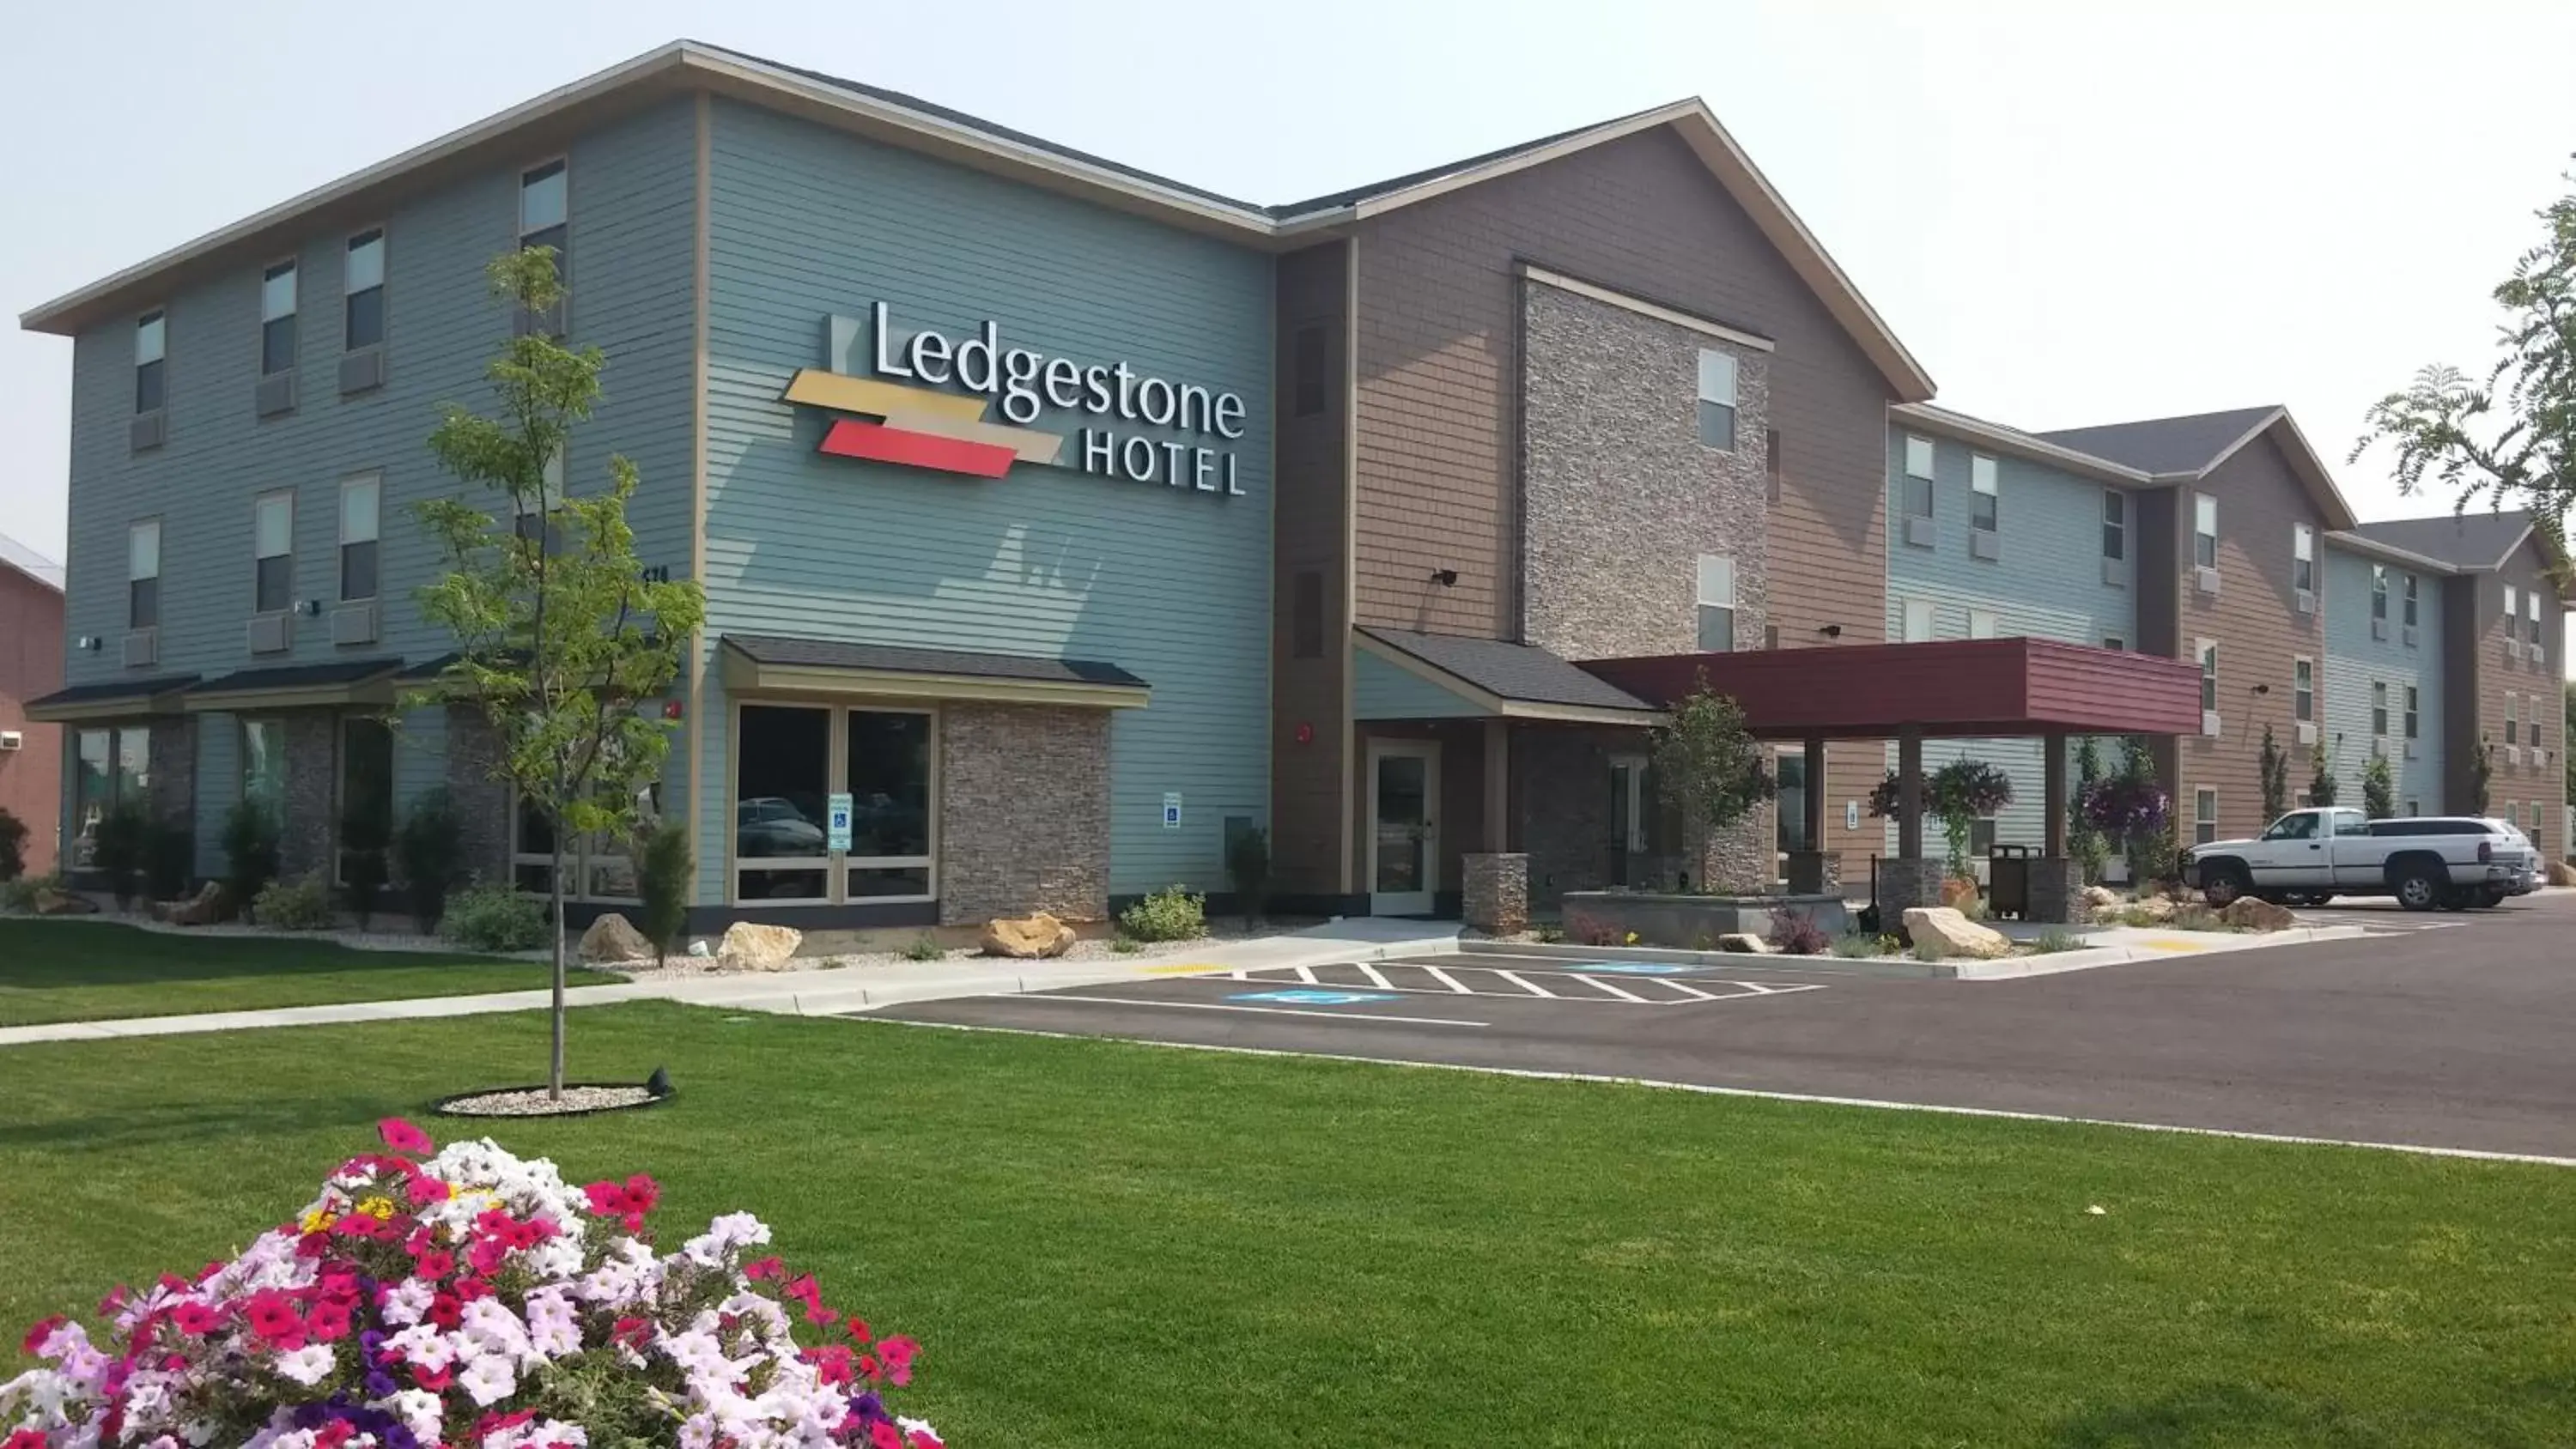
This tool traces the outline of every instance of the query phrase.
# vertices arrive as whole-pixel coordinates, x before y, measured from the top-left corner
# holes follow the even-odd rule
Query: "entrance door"
[[[1645,757],[1634,755],[1614,755],[1610,757],[1609,839],[1607,843],[1607,883],[1617,888],[1636,884],[1631,878],[1632,860],[1645,849],[1644,793]]]
[[[1439,747],[1435,741],[1372,740],[1368,748],[1370,825],[1368,863],[1371,912],[1377,915],[1428,915],[1434,911],[1439,846],[1434,810],[1439,788]]]

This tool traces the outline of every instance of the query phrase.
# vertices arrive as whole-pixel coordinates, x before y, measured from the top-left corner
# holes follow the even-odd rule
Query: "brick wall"
[[[943,707],[940,728],[940,916],[943,924],[970,924],[1044,909],[1068,920],[1097,921],[1107,916],[1110,843],[1109,716],[1105,710],[959,703]]]
[[[21,749],[0,756],[0,805],[27,827],[23,862],[29,875],[48,874],[55,868],[61,809],[63,770],[62,726],[28,722],[22,713],[25,703],[62,687],[65,634],[62,593],[15,569],[0,566],[0,730],[20,733]]]
[[[465,867],[471,877],[485,884],[507,884],[512,878],[509,855],[511,790],[495,773],[500,760],[500,740],[478,708],[450,704],[445,711],[445,785],[462,830]]]

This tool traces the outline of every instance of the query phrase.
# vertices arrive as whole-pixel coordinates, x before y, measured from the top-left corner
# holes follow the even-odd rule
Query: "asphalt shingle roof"
[[[2149,473],[2196,473],[2208,467],[2221,453],[2281,408],[2267,406],[2043,432],[2035,435],[2049,442]]]
[[[65,588],[65,573],[63,567],[4,534],[0,534],[0,564],[15,568],[58,591]]]
[[[1653,706],[1545,650],[1534,646],[1487,639],[1364,627],[1362,633],[1504,700],[1654,713]]]
[[[2520,510],[2500,512],[2471,510],[2437,517],[2359,523],[2351,531],[2371,540],[2459,567],[2482,569],[2493,568],[2533,525],[2531,514]]]
[[[1147,681],[1113,663],[758,635],[726,634],[723,641],[760,664],[1010,679],[1138,688],[1148,687]]]
[[[260,690],[299,689],[366,681],[393,675],[404,667],[400,658],[373,658],[310,664],[265,667],[243,670],[201,681],[192,687],[190,693],[207,694]]]

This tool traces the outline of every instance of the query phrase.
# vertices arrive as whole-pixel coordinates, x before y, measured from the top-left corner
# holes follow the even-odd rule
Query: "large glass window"
[[[339,597],[343,602],[372,599],[378,596],[378,555],[380,480],[375,474],[344,481],[340,498]]]
[[[344,263],[344,349],[354,351],[380,344],[384,337],[384,231],[377,227],[351,237],[347,240]]]
[[[743,901],[828,901],[830,863],[825,829],[833,763],[831,748],[833,710],[819,707],[745,704],[740,709],[737,733],[734,801],[737,898]]]
[[[133,523],[129,528],[129,629],[138,630],[156,627],[158,620],[158,585],[160,577],[161,524],[157,518]]]
[[[1999,465],[1995,458],[1980,454],[1971,454],[1971,527],[1977,531],[1996,532],[1999,526]]]
[[[134,347],[135,379],[135,413],[146,414],[161,411],[165,401],[165,361],[166,321],[164,312],[156,310],[139,317],[136,325]]]
[[[1699,440],[1705,445],[1731,451],[1735,448],[1738,404],[1738,372],[1736,358],[1731,354],[1717,349],[1703,349],[1699,351],[1697,419]]]
[[[2217,564],[2218,515],[2217,501],[2212,495],[2194,494],[2194,558],[2198,567],[2215,568]]]
[[[271,821],[282,824],[285,817],[286,779],[286,746],[284,721],[273,718],[246,718],[240,721],[241,799],[264,806]]]
[[[851,797],[850,841],[844,862],[847,899],[925,897],[931,894],[931,716],[925,712],[854,710],[845,712],[846,793]]]
[[[292,606],[293,574],[292,544],[293,522],[293,494],[285,492],[263,495],[255,500],[255,612],[263,614],[283,613]]]
[[[739,710],[735,746],[735,897],[739,902],[806,903],[932,899],[933,895],[934,727],[930,711],[745,703]],[[847,841],[836,850],[832,809],[836,793],[848,795]]]
[[[353,824],[364,822],[379,832],[390,833],[393,817],[393,736],[385,720],[360,714],[343,717],[335,806],[335,837],[342,846],[335,853],[335,879],[344,886],[348,882],[349,839]]]
[[[75,738],[74,831],[70,863],[75,870],[93,867],[97,829],[108,813],[123,802],[146,803],[150,781],[148,726],[130,726],[121,728],[94,728],[79,730]]]
[[[1806,773],[1806,757],[1803,749],[1782,752],[1775,758],[1777,849],[1783,855],[1816,849],[1806,834],[1806,796],[1809,785]]]
[[[289,371],[295,366],[297,337],[297,263],[291,259],[270,266],[264,273],[261,291],[261,369],[264,376]]]
[[[1716,652],[1731,651],[1733,647],[1736,600],[1734,560],[1728,555],[1699,555],[1697,562],[1697,641],[1699,650]]]
[[[567,839],[563,853],[564,890],[567,900],[631,902],[639,896],[629,848],[623,841],[602,833]],[[539,894],[551,893],[549,874],[554,864],[555,832],[551,821],[535,804],[522,797],[513,801],[511,846],[514,884],[520,889]],[[642,829],[652,830],[660,819],[660,789],[658,784],[644,786],[634,802]]]
[[[2103,498],[2102,557],[2110,561],[2124,561],[2128,510],[2126,493],[2115,490],[2105,490]]]

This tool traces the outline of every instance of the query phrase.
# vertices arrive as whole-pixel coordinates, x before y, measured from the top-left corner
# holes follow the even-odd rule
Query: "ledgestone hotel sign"
[[[800,369],[785,390],[784,400],[838,414],[819,445],[824,453],[979,477],[1002,477],[1017,463],[1076,467],[1083,473],[1225,497],[1242,497],[1234,444],[1245,436],[1246,403],[1239,394],[1139,373],[1123,360],[1102,364],[1005,345],[998,322],[986,319],[977,333],[960,340],[931,329],[899,330],[886,303],[876,303],[863,346],[857,319],[828,318],[831,367]],[[1072,437],[1034,425],[1051,410],[1100,420],[1077,427]]]

